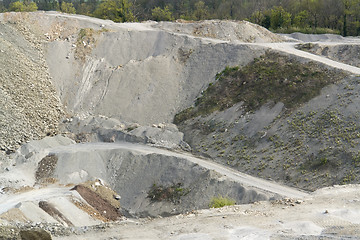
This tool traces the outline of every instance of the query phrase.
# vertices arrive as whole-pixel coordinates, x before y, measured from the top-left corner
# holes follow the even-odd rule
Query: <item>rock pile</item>
[[[53,135],[58,133],[57,123],[64,113],[63,108],[51,83],[46,63],[43,57],[43,53],[41,49],[41,42],[32,35],[23,26],[4,24],[0,23],[0,65],[2,69],[0,73],[0,148],[1,151],[11,152],[15,150],[23,143],[32,139],[40,139],[47,135]],[[18,33],[15,28],[21,29],[23,35]]]
[[[180,20],[175,23],[171,22],[162,22],[154,24],[153,27],[176,33],[191,35],[199,37],[213,38],[226,41],[234,41],[250,43],[271,42],[283,42],[284,40],[281,36],[277,35],[258,25],[245,21],[234,21],[212,20],[207,20],[196,22],[189,22]]]

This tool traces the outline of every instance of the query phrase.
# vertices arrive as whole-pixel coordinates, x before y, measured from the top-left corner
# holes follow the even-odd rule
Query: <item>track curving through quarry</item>
[[[316,62],[323,64],[332,68],[343,70],[355,75],[360,75],[360,68],[332,60],[328,58],[310,53],[300,50],[296,49],[295,46],[299,43],[260,43],[262,44],[255,43],[250,45],[257,45],[270,48],[271,49],[293,55],[301,57]],[[344,43],[331,43],[331,45],[339,45]]]
[[[232,180],[248,187],[252,187],[267,192],[274,193],[282,197],[295,198],[303,198],[309,195],[308,193],[292,188],[281,185],[277,183],[258,178],[245,174],[212,161],[194,156],[188,153],[180,152],[176,152],[140,144],[136,144],[124,142],[119,142],[115,143],[92,143],[78,144],[51,149],[49,149],[50,154],[56,154],[74,152],[78,152],[106,150],[129,150],[133,152],[140,152],[143,154],[157,154],[185,159],[191,162],[199,165],[207,169],[216,171],[218,173]]]

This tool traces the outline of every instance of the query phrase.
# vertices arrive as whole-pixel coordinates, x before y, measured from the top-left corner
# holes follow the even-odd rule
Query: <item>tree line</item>
[[[193,20],[216,19],[247,20],[256,23],[274,31],[281,32],[292,32],[297,31],[307,33],[338,33],[344,36],[352,35],[355,36],[360,35],[360,0],[0,0],[0,11],[19,11],[54,10],[69,13],[74,13],[112,20],[118,22],[151,20],[160,21],[172,21],[176,19]]]

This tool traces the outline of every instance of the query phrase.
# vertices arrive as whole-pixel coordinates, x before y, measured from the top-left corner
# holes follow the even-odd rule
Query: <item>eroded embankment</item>
[[[61,184],[78,183],[95,178],[104,179],[121,197],[121,207],[133,215],[140,216],[151,216],[175,214],[196,209],[208,208],[212,197],[223,196],[231,198],[239,204],[249,203],[270,198],[277,198],[277,194],[246,187],[212,170],[207,169],[184,158],[154,153],[143,152],[142,148],[130,150],[123,146],[114,144],[82,144],[72,147],[52,150],[52,154],[55,154],[58,158],[57,166],[53,175]],[[148,193],[155,187],[171,190],[157,200]]]

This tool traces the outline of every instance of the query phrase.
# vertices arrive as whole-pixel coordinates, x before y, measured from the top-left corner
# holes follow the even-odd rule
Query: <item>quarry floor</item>
[[[54,239],[74,240],[79,239],[144,239],[153,240],[158,239],[205,240],[212,239],[221,240],[244,239],[348,239],[360,239],[360,233],[360,185],[349,185],[319,190],[301,200],[287,199],[270,202],[259,202],[254,204],[233,206],[216,209],[201,210],[166,218],[144,219],[130,219],[114,224],[103,232],[88,232],[83,235],[63,237],[55,237]]]

